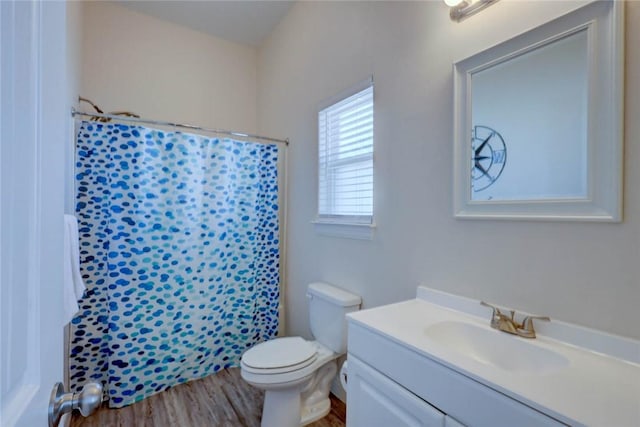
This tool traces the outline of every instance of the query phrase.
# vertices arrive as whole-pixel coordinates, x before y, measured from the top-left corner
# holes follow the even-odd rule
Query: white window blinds
[[[373,215],[373,86],[370,82],[367,88],[320,111],[319,118],[319,219],[340,222],[371,224]]]

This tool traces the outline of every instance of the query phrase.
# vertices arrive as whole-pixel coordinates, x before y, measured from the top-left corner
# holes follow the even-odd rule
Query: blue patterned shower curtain
[[[241,353],[256,343],[274,337],[278,324],[279,278],[279,238],[277,174],[278,146],[205,137],[177,132],[166,132],[139,126],[82,122],[77,141],[76,180],[77,195],[76,213],[79,220],[81,271],[88,290],[73,321],[70,354],[71,389],[77,392],[86,381],[101,381],[107,388],[111,407],[125,406],[177,384],[201,377],[238,364]]]

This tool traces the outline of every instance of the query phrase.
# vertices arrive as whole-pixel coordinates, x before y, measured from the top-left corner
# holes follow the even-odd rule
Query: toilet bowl
[[[261,426],[303,426],[326,416],[330,410],[329,390],[331,382],[337,370],[336,360],[338,355],[316,342],[303,340],[300,336],[274,339],[254,348],[256,353],[246,352],[241,362],[241,376],[249,384],[266,392]],[[278,358],[283,359],[281,363],[275,362]]]
[[[360,297],[325,283],[314,283],[309,285],[308,292],[311,329],[316,341],[309,341],[299,337],[276,338],[255,346],[244,353],[241,360],[241,376],[248,384],[265,391],[265,397],[261,423],[262,427],[295,427],[307,425],[327,415],[330,410],[329,390],[333,379],[337,373],[337,358],[346,352],[346,313],[358,310],[361,302]]]

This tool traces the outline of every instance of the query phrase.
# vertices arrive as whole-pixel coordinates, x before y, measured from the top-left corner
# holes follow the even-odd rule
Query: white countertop
[[[359,324],[487,386],[569,425],[579,425],[617,427],[632,427],[640,425],[640,342],[558,322],[540,328],[545,334],[538,332],[537,339],[526,339],[491,329],[489,323],[491,310],[480,306],[479,302],[419,287],[418,298],[408,301],[356,312],[349,314],[349,321]],[[569,362],[566,366],[552,372],[540,373],[510,372],[482,362],[453,350],[430,338],[425,332],[429,326],[444,321],[461,321],[485,328],[493,333],[506,335],[509,339],[524,340],[533,345],[556,352],[567,358]],[[616,357],[603,352],[607,346]],[[555,335],[563,337],[563,342],[551,337]]]

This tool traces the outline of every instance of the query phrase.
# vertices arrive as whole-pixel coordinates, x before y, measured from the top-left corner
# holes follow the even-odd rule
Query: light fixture
[[[455,21],[459,22],[468,17],[479,12],[499,0],[444,0],[445,4],[450,7],[450,18]]]

